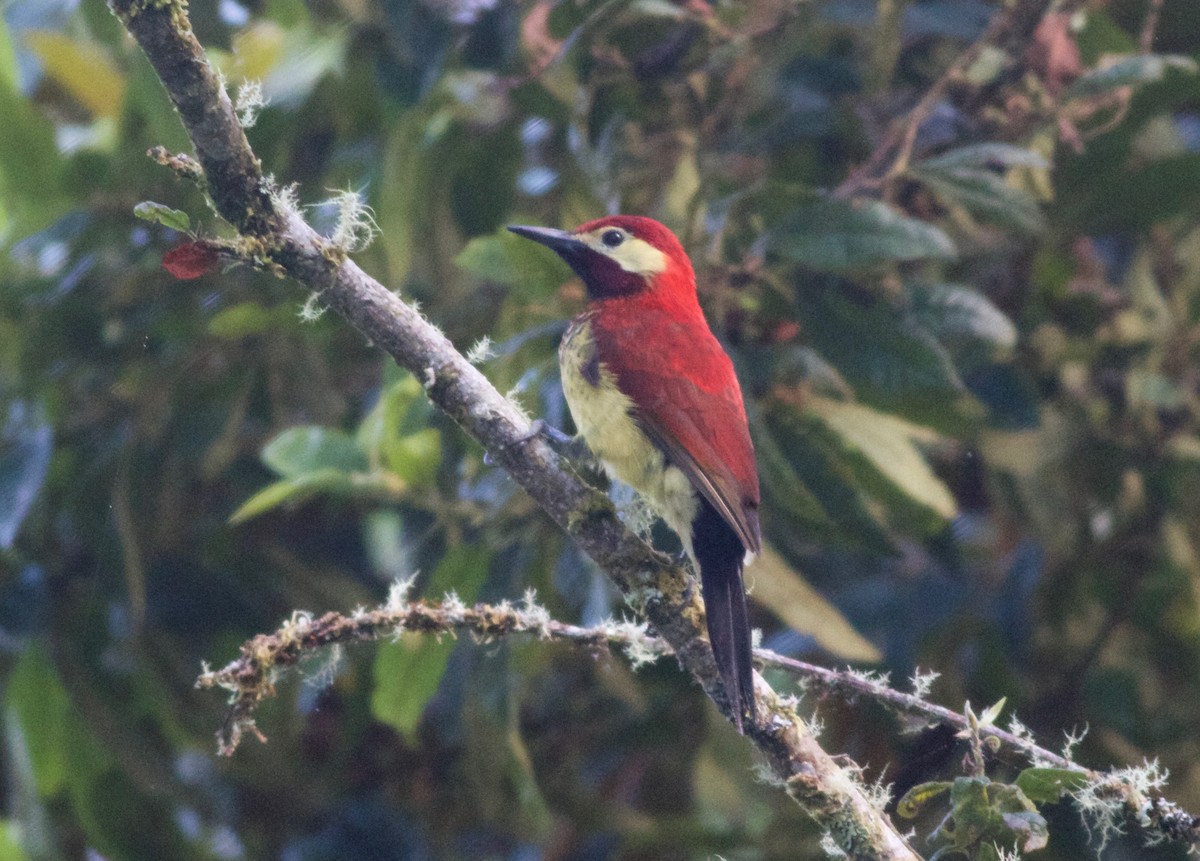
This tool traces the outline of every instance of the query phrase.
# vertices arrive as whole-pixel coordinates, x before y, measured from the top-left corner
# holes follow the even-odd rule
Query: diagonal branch
[[[301,283],[423,382],[430,399],[480,444],[611,577],[629,603],[647,618],[727,717],[731,713],[704,635],[703,610],[686,572],[624,528],[607,498],[581,481],[539,436],[531,435],[529,421],[459,354],[447,338],[413,309],[347,259],[346,252],[317,234],[292,207],[271,192],[220,81],[191,30],[183,0],[110,0],[110,7],[146,54],[179,112],[218,212],[241,233],[242,258]],[[797,801],[853,858],[912,860],[918,857],[888,820],[804,728],[798,716],[760,678],[756,680],[760,721],[746,732]]]

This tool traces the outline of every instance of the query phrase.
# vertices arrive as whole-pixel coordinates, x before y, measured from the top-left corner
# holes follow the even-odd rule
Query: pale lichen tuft
[[[931,670],[924,673],[918,666],[915,670],[913,675],[910,680],[912,687],[914,696],[923,699],[928,696],[931,690],[933,683],[940,677],[941,673]]]
[[[466,360],[473,365],[480,365],[495,357],[492,340],[488,335],[483,335],[476,342],[466,353]]]
[[[1169,774],[1156,759],[1137,766],[1114,770],[1074,792],[1073,797],[1090,834],[1099,839],[1098,851],[1102,852],[1112,836],[1124,833],[1126,822],[1131,818],[1144,828],[1151,825],[1152,794],[1161,791],[1166,785]]]
[[[367,248],[380,232],[371,207],[367,205],[360,192],[350,189],[334,192],[334,196],[322,204],[334,207],[337,213],[337,220],[330,241],[333,246],[348,254],[361,251]]]
[[[396,579],[390,586],[385,608],[390,613],[400,613],[409,602],[411,591],[418,575],[414,574],[409,577]]]
[[[848,858],[847,854],[838,846],[830,831],[825,831],[822,835],[819,845],[820,849],[825,852],[828,857],[833,858]]]
[[[551,626],[552,618],[548,609],[538,604],[536,600],[537,594],[536,589],[530,588],[524,594],[519,612],[518,618],[527,630],[537,633],[540,639],[549,639],[551,635]]]
[[[256,123],[260,112],[267,104],[260,81],[255,80],[243,82],[238,88],[234,106],[240,123],[244,129],[252,128]]]
[[[323,316],[327,309],[326,307],[320,304],[319,294],[313,293],[308,297],[298,313],[300,320],[305,323],[312,323],[317,321]]]

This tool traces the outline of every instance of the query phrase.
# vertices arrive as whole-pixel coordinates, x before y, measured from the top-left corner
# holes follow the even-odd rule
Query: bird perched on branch
[[[700,576],[710,643],[738,732],[755,716],[751,638],[742,573],[746,559],[761,551],[758,475],[741,392],[731,361],[710,330],[698,303],[694,270],[679,241],[667,227],[646,217],[614,216],[591,221],[572,231],[514,225],[508,229],[555,250],[586,284],[588,307],[572,321],[558,349],[564,395],[578,431],[609,474],[636,489],[677,535]]]

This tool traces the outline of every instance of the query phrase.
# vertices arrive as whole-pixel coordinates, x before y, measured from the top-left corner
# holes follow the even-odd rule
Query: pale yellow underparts
[[[688,556],[694,561],[691,536],[691,524],[699,507],[699,496],[684,473],[673,465],[668,465],[662,452],[639,427],[631,414],[632,400],[618,389],[614,374],[602,363],[596,364],[594,339],[590,323],[584,316],[571,325],[561,344],[559,354],[564,395],[578,431],[610,476],[632,486],[679,537]],[[590,382],[584,370],[589,364],[599,372],[590,374],[597,384]]]

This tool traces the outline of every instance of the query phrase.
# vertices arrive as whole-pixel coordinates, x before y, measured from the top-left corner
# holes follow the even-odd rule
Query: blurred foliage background
[[[766,646],[825,662],[864,661],[902,681],[918,667],[942,673],[931,696],[953,708],[1002,698],[1052,748],[1070,731],[1091,728],[1076,756],[1098,768],[1156,757],[1173,773],[1169,796],[1200,812],[1200,84],[1195,0],[1093,0],[1057,8],[1034,29],[1014,26],[963,56],[997,14],[1037,21],[1046,3],[969,0],[310,0],[193,2],[193,27],[256,122],[249,139],[280,187],[294,184],[310,219],[327,234],[346,227],[345,189],[368,200],[381,236],[356,259],[423,309],[464,350],[490,337],[479,357],[488,376],[532,411],[568,429],[553,351],[582,290],[547,252],[503,233],[506,222],[568,226],[613,211],[652,214],[674,227],[693,256],[708,317],[735,359],[751,408],[772,556],[750,572]],[[230,761],[214,756],[221,697],[191,687],[203,661],[219,664],[295,611],[345,611],[382,602],[393,579],[418,573],[419,594],[498,602],[534,589],[557,618],[591,624],[622,610],[606,582],[474,444],[424,403],[419,385],[290,285],[240,268],[176,282],[159,267],[181,228],[134,217],[144,199],[184,211],[202,236],[223,233],[201,195],[143,157],[152,144],[187,151],[187,141],[148,63],[98,0],[9,0],[0,25],[0,667],[3,684],[3,860],[14,859],[770,859],[823,857],[818,834],[781,792],[756,780],[753,754],[669,660],[633,673],[622,659],[539,642],[402,641],[348,651],[286,678],[258,717],[270,743],[246,743]],[[825,723],[824,744],[898,787],[959,772],[963,749],[943,734],[908,735],[877,705],[806,701]],[[1050,808],[1049,859],[1086,858],[1088,834],[1067,803]],[[954,72],[920,105],[909,152],[877,147],[948,68]],[[1104,858],[1149,856],[1134,837],[1109,843]],[[249,82],[259,82],[268,106],[256,112]]]

